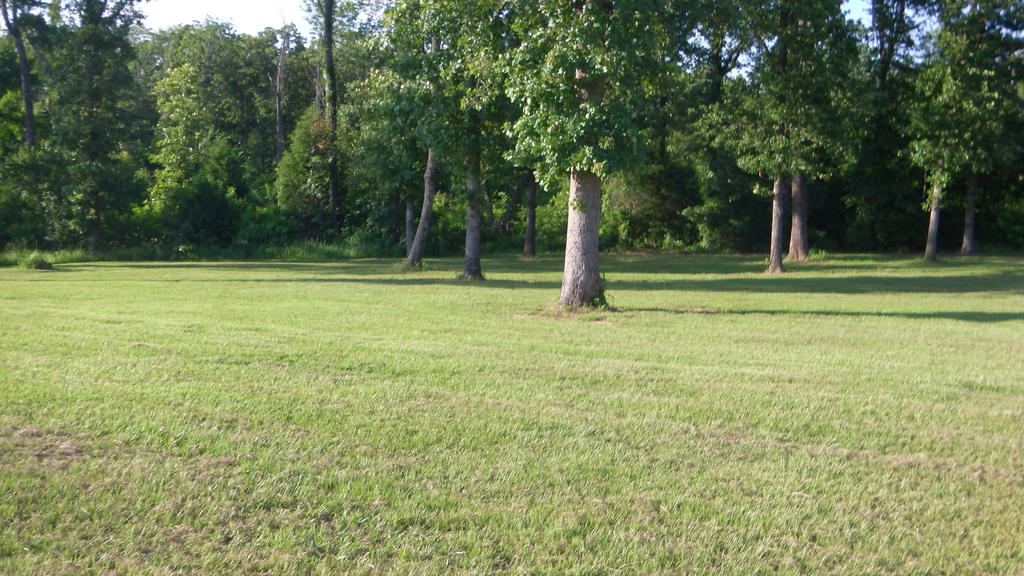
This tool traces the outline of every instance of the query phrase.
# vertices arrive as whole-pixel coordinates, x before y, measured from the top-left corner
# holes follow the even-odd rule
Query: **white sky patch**
[[[310,38],[311,27],[302,0],[149,0],[139,5],[145,17],[144,24],[154,31],[178,25],[204,21],[209,18],[231,23],[237,32],[254,35],[266,28],[278,28],[285,24],[295,24],[306,38]],[[870,21],[868,0],[844,0],[844,10],[848,15],[868,25]]]
[[[144,25],[154,31],[178,25],[204,21],[209,18],[231,23],[237,33],[254,35],[267,28],[279,28],[285,24],[295,24],[305,37],[309,38],[310,28],[302,0],[151,0],[138,4],[144,16]]]

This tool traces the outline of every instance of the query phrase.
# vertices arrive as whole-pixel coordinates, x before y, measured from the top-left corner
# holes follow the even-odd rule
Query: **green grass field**
[[[394,261],[210,263],[206,264],[61,264],[53,271],[0,268],[0,575],[84,574],[1024,574],[1024,257],[950,258],[932,266],[910,257],[841,256],[793,267],[782,277],[763,276],[760,258],[617,255],[601,260],[613,309],[573,315],[556,310],[561,260],[484,259],[485,283],[456,282],[461,260],[434,260],[421,273],[403,274]]]

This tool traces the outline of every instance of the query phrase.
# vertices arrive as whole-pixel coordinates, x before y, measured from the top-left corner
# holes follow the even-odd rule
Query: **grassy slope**
[[[560,261],[485,260],[486,284],[453,281],[462,262],[434,261],[425,273],[401,274],[392,262],[63,265],[55,272],[0,269],[0,568],[1,574],[524,573],[544,574],[809,573],[1021,574],[1024,553],[1024,259],[954,260],[930,267],[909,258],[840,257],[826,264],[804,264],[782,278],[761,275],[762,262],[744,257],[610,256],[602,261],[615,311],[567,316],[547,307],[557,299]]]

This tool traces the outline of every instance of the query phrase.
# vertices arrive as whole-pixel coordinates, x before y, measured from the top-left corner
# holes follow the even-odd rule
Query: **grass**
[[[738,574],[1024,574],[1024,258],[947,259],[936,266],[901,257],[837,256],[797,267],[781,278],[762,275],[763,261],[748,257],[615,255],[602,259],[613,309],[570,315],[556,310],[561,262],[556,260],[485,259],[486,283],[459,283],[460,260],[430,260],[422,273],[402,274],[394,261],[137,264],[65,263],[50,272],[7,267],[0,274],[0,574]]]

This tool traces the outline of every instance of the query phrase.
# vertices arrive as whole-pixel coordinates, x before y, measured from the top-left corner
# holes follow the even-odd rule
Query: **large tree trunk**
[[[938,242],[941,206],[941,188],[937,183],[933,188],[932,195],[931,210],[926,248],[925,255],[925,259],[932,262],[936,261],[938,252]]]
[[[784,203],[788,194],[790,185],[788,180],[778,176],[774,181],[772,212],[771,235],[771,243],[768,273],[775,274],[783,273],[784,227]]]
[[[23,37],[20,25],[16,22],[19,18],[20,14],[16,7],[13,12],[9,10],[7,0],[0,0],[0,11],[3,17],[4,23],[14,42],[18,60],[25,117],[24,121],[25,125],[24,142],[27,148],[31,149],[35,147],[36,134],[34,112],[34,105],[31,87],[30,70]]]
[[[968,181],[968,185],[965,212],[965,218],[964,235],[961,250],[961,254],[966,255],[974,255],[976,252],[975,233],[976,225],[976,196],[978,184],[978,175],[972,175]]]
[[[424,173],[424,198],[420,218],[414,239],[407,256],[406,269],[412,269],[420,265],[425,248],[432,214],[432,208],[437,189],[436,177],[438,169],[438,164],[433,149],[429,149],[426,169]]]
[[[795,261],[803,261],[807,259],[809,252],[808,223],[808,206],[806,192],[806,182],[803,174],[798,173],[793,175],[791,186],[792,219],[788,259]]]
[[[581,171],[574,169],[571,174],[568,213],[568,227],[562,288],[559,303],[562,307],[573,309],[584,307],[601,306],[606,304],[599,272],[599,231],[601,211],[601,181],[597,175],[589,171]]]
[[[468,153],[467,189],[466,231],[464,269],[460,278],[466,280],[483,280],[481,261],[481,203],[480,150],[474,146]]]
[[[525,230],[524,257],[533,258],[536,256],[536,215],[537,193],[537,183],[536,178],[533,172],[529,171],[527,175],[526,227]]]
[[[562,286],[559,304],[562,308],[576,309],[584,307],[603,306],[607,304],[599,272],[599,237],[601,210],[601,179],[594,172],[573,167],[570,173],[570,186],[568,204],[568,223]],[[585,70],[577,69],[575,73],[582,101],[602,104],[605,88],[601,79],[590,77]],[[584,3],[577,3],[577,10],[582,12]],[[609,2],[605,7],[610,12],[613,6]]]
[[[405,214],[405,253],[407,257],[411,253],[416,232],[414,202],[411,200],[406,201]]]

